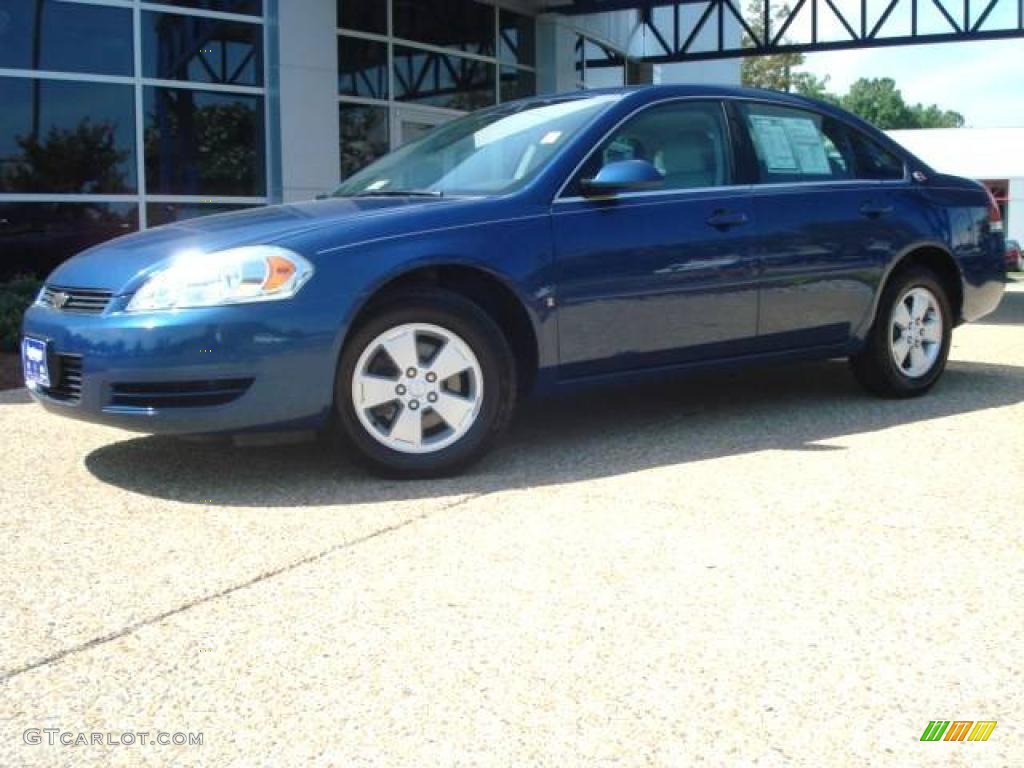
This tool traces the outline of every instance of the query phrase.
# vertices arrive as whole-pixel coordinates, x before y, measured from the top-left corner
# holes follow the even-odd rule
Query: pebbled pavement
[[[391,483],[369,477],[319,444],[275,449],[227,449],[130,434],[57,419],[31,404],[23,390],[0,394],[0,568],[0,766],[266,765],[665,766],[1010,766],[1024,755],[1021,594],[1024,590],[1024,285],[1016,284],[995,316],[955,331],[951,367],[931,396],[907,402],[879,401],[860,393],[840,362],[751,371],[577,395],[529,405],[500,449],[466,477],[438,482]],[[202,732],[202,746],[25,744],[27,727],[77,733]],[[919,743],[929,719],[998,720],[988,743]]]

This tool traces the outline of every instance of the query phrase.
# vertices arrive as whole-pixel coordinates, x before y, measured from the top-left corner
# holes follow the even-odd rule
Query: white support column
[[[289,0],[280,3],[280,93],[282,190],[284,202],[308,199],[330,190],[339,183],[340,163],[337,79],[338,75],[336,3],[332,0]]]
[[[1005,226],[1007,239],[1012,239],[1024,245],[1024,177],[1010,179],[1008,185],[1007,220]]]

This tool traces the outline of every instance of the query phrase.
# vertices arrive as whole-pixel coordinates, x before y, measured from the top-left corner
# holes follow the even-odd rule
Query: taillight
[[[1002,213],[997,201],[991,190],[987,187],[985,187],[989,202],[989,213],[990,231],[995,232],[1002,232],[1003,228]]]

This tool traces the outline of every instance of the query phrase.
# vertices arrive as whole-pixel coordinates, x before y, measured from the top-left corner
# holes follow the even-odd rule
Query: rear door
[[[732,355],[754,342],[757,320],[757,273],[749,239],[753,224],[747,188],[735,185],[730,131],[722,103],[711,100],[677,100],[650,105],[628,119],[597,147],[552,206],[552,220],[556,253],[559,343],[562,375],[568,378]],[[647,159],[666,177],[656,190],[624,193],[601,199],[583,197],[578,180],[595,176],[603,164],[626,159]]]
[[[762,268],[758,329],[760,347],[767,351],[845,343],[871,312],[876,285],[901,238],[894,216],[891,196],[877,169],[873,174],[859,154],[845,125],[821,113],[761,102],[738,102],[734,106],[745,129],[757,180],[752,190],[754,214],[758,222],[757,254]]]

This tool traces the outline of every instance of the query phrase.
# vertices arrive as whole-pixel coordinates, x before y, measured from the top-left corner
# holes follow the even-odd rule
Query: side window
[[[903,159],[883,148],[876,142],[865,135],[852,129],[848,129],[850,140],[854,155],[857,174],[857,178],[872,180],[898,180],[903,179],[905,172]]]
[[[853,157],[841,125],[828,117],[809,111],[756,103],[747,103],[740,106],[756,155],[761,183],[780,183],[810,181],[828,181],[854,178]]]
[[[667,190],[722,186],[730,183],[728,138],[721,106],[717,103],[688,101],[665,104],[647,108],[624,123],[591,154],[567,189],[566,195],[579,195],[579,180],[595,177],[603,165],[624,160],[642,159],[651,163],[665,177],[661,189]]]

